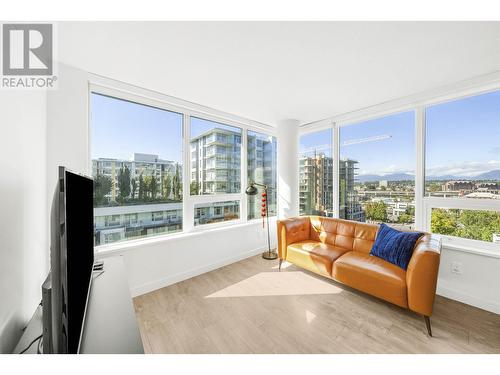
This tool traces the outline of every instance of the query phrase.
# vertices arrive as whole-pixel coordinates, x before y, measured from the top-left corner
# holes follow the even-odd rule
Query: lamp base
[[[263,253],[262,254],[262,258],[266,259],[267,260],[273,260],[277,259],[278,255],[274,248],[270,251],[271,252],[267,251]]]

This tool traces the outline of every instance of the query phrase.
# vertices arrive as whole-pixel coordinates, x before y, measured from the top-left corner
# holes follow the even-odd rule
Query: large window
[[[447,198],[476,199],[500,199],[500,91],[499,91],[427,107],[425,116],[426,122],[426,171],[425,191],[427,196]]]
[[[339,216],[345,219],[378,223],[382,222],[389,223],[393,226],[412,228],[415,220],[415,121],[414,112],[410,111],[351,125],[341,126],[339,132],[339,147],[340,151],[339,168]]]
[[[141,238],[158,234],[176,232],[182,230],[182,141],[183,115],[162,109],[135,103],[91,92],[91,115],[90,119],[91,135],[92,175],[94,179],[94,233],[96,246],[128,239]]]
[[[333,171],[332,144],[332,129],[307,134],[300,136],[299,149],[299,211],[300,215],[310,215],[333,216]]]
[[[268,191],[267,200],[269,215],[271,216],[276,215],[277,189],[277,172],[276,168],[277,162],[277,157],[276,138],[268,135],[251,131],[247,131],[247,164],[248,182],[254,182],[268,186]],[[254,196],[248,196],[248,219],[261,218],[261,194]]]
[[[500,243],[500,90],[427,107],[425,113],[426,146],[425,155],[426,166],[425,173],[425,192],[424,205],[430,214],[428,226],[431,231],[453,237],[469,240],[477,240],[487,242]]]
[[[237,193],[241,193],[241,143],[242,129],[195,117],[191,117],[191,128],[190,149],[191,171],[190,194],[195,195],[222,194]]]
[[[271,128],[262,133],[256,131],[264,128],[241,120],[237,122],[214,111],[210,114],[204,109],[203,114],[190,107],[178,107],[168,103],[158,94],[144,95],[145,90],[138,90],[136,95],[133,87],[125,92],[92,83],[90,90],[90,113],[89,120],[91,171],[94,181],[94,245],[98,246],[176,233],[202,230],[220,225],[240,223],[260,217],[261,202],[260,195],[253,200],[245,194],[246,186],[242,186],[242,179],[269,185],[269,213],[274,216],[277,211],[276,139]]]

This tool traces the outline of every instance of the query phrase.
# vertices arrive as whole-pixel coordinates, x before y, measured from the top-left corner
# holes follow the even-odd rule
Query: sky
[[[500,169],[500,91],[432,106],[426,108],[426,174],[430,176],[448,175],[463,176],[474,176],[491,170]],[[340,157],[358,160],[359,175],[370,174],[384,175],[391,173],[415,174],[415,135],[414,112],[410,111],[364,122],[340,127]],[[331,129],[302,136],[300,140],[300,151],[310,150],[316,146],[331,156]]]
[[[101,157],[130,160],[134,152],[156,154],[162,159],[182,162],[182,145],[183,115],[165,110],[93,93],[91,97],[91,121],[92,155],[93,159]],[[191,117],[191,139],[215,127],[235,131],[241,133],[241,129],[203,119]]]
[[[451,175],[468,177],[500,168],[500,91],[431,106],[426,109],[426,174],[430,176]],[[91,120],[92,158],[105,157],[130,160],[134,152],[156,154],[167,160],[182,161],[182,126],[183,118],[181,114],[97,94],[91,94]],[[414,111],[409,111],[373,120],[340,127],[340,157],[358,160],[359,175],[367,174],[415,173],[415,144]],[[300,152],[306,150],[310,153],[315,148],[332,156],[332,129],[305,135],[300,138]],[[240,129],[197,118],[191,118],[191,138],[215,127],[220,127],[232,130]]]
[[[131,160],[134,152],[156,154],[162,159],[182,162],[182,144],[183,118],[181,114],[92,93],[91,98],[91,143],[92,147],[91,154],[92,159],[101,157]]]

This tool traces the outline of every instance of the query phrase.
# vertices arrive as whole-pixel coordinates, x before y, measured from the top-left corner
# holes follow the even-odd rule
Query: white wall
[[[0,353],[8,353],[12,351],[20,336],[24,326],[30,318],[41,299],[41,285],[48,271],[49,258],[48,245],[48,212],[46,194],[46,94],[40,91],[6,91],[0,91],[1,124],[0,133],[0,266]]]
[[[267,233],[262,227],[261,221],[257,220],[256,222],[214,229],[201,233],[196,233],[173,239],[154,241],[148,244],[130,248],[125,247],[120,253],[123,255],[128,274],[129,285],[133,296],[143,294],[163,287],[201,274],[260,253],[267,249]],[[276,222],[273,218],[270,223],[271,235],[271,246],[276,247]],[[116,255],[112,253],[100,255],[103,257]]]
[[[500,314],[500,257],[495,257],[461,251],[443,247],[440,263],[437,294],[453,299],[490,311]],[[457,261],[462,264],[462,274],[452,273],[452,262]]]

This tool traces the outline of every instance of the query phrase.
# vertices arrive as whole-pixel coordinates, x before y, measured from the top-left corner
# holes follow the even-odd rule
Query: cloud
[[[467,162],[455,163],[447,165],[433,166],[425,169],[428,176],[435,176],[450,175],[468,177],[468,176],[473,177],[496,169],[500,169],[500,161],[496,160],[491,160],[487,162]]]

